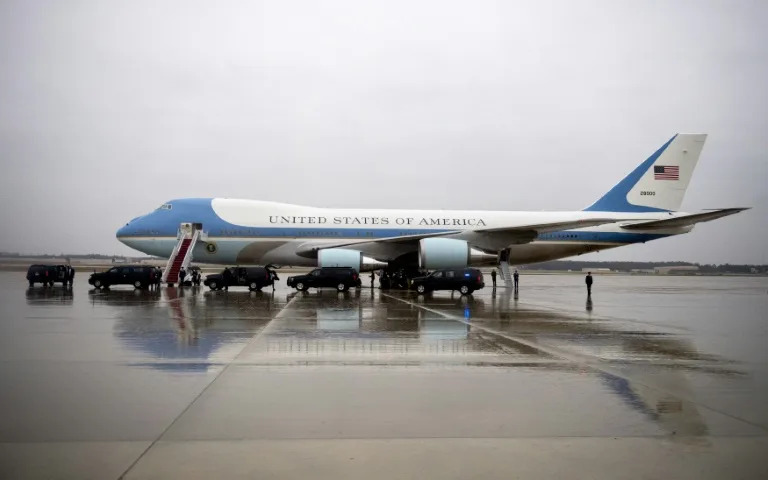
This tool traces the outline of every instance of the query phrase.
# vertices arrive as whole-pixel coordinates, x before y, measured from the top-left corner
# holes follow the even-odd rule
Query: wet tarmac
[[[274,292],[213,292],[196,288],[137,291],[117,287],[105,292],[91,290],[81,275],[73,289],[26,287],[22,273],[0,273],[0,478],[698,478],[768,478],[768,279],[752,277],[665,277],[597,276],[591,301],[587,301],[581,275],[523,275],[519,296],[489,287],[467,298],[442,292],[431,295],[363,289],[342,294],[329,290],[298,293],[281,286]]]

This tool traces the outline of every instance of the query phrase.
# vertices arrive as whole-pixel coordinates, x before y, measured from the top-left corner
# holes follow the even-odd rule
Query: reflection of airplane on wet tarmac
[[[494,298],[435,297],[427,310],[402,302],[397,297],[359,294],[349,296],[292,294],[278,300],[274,294],[239,292],[187,295],[170,287],[165,293],[122,291],[92,293],[92,303],[117,307],[118,319],[114,334],[127,347],[149,357],[131,365],[164,370],[199,372],[225,361],[223,350],[233,357],[248,341],[250,361],[265,365],[324,363],[406,365],[431,364],[439,359],[441,365],[538,369],[568,373],[584,373],[584,369],[529,346],[533,343],[611,363],[611,358],[620,358],[620,376],[598,366],[595,377],[624,404],[654,422],[663,433],[687,436],[707,434],[707,425],[697,406],[684,399],[693,397],[684,372],[707,364],[709,373],[717,373],[718,358],[700,354],[689,340],[658,332],[621,330],[614,324],[562,312],[509,306],[508,295]],[[517,337],[527,339],[524,343],[514,341]],[[723,368],[724,375],[733,373]]]
[[[125,345],[131,349],[140,351],[149,356],[147,360],[134,363],[134,365],[163,370],[183,371],[204,371],[217,362],[217,358],[230,344],[242,342],[250,338],[255,330],[268,321],[275,295],[258,293],[230,292],[225,299],[185,294],[182,289],[168,288],[161,292],[138,290],[90,291],[90,299],[93,306],[107,305],[116,310],[118,320],[115,325],[115,336]]]
[[[386,268],[390,269],[422,267],[428,269],[496,264],[501,258],[503,265],[544,261],[687,233],[697,224],[740,212],[742,208],[720,209],[691,214],[678,212],[706,137],[702,134],[677,134],[595,203],[581,211],[545,212],[387,210],[317,208],[270,202],[219,198],[197,198],[172,200],[151,213],[131,220],[116,233],[120,241],[147,254],[173,258],[190,251],[196,262],[309,266],[349,266],[358,270]]]

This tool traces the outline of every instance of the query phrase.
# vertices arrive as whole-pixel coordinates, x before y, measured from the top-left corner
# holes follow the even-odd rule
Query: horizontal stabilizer
[[[748,209],[748,208],[733,208],[719,209],[700,213],[681,216],[660,220],[655,220],[627,225],[622,226],[623,229],[634,230],[666,229],[684,227],[695,225],[696,223],[709,221],[735,214]]]

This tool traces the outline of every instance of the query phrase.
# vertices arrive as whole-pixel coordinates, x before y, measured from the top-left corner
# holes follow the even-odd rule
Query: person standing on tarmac
[[[225,268],[222,275],[223,279],[223,284],[225,291],[228,291],[228,286],[234,282],[232,281],[234,277],[230,268]]]
[[[519,274],[516,268],[513,273],[513,277],[514,291],[516,292],[518,291],[519,275]]]
[[[375,272],[373,271],[371,271],[370,278],[371,283],[371,287],[369,288],[373,289],[374,288]]]
[[[186,272],[184,268],[181,268],[179,272],[179,287],[183,287],[184,285],[184,281],[186,276]]]
[[[591,288],[593,283],[593,279],[590,271],[587,275],[585,281],[587,288],[588,298],[591,298]]]
[[[75,274],[75,270],[76,269],[72,268],[71,264],[67,264],[65,272],[65,280],[64,284],[66,287],[67,283],[68,283],[70,287],[72,287]]]
[[[496,288],[497,284],[496,282],[497,274],[495,269],[492,269],[491,273],[492,285],[494,289]]]

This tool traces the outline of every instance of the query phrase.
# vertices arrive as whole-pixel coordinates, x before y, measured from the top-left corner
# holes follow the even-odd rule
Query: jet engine
[[[362,252],[354,250],[337,248],[319,250],[317,258],[319,267],[347,267],[354,268],[357,272],[376,270],[387,267],[387,263],[379,261],[369,257],[364,256]]]
[[[443,238],[428,238],[419,240],[419,266],[425,269],[458,268],[472,265],[495,264],[497,256],[493,254],[489,254],[470,246],[466,241],[462,240]]]

